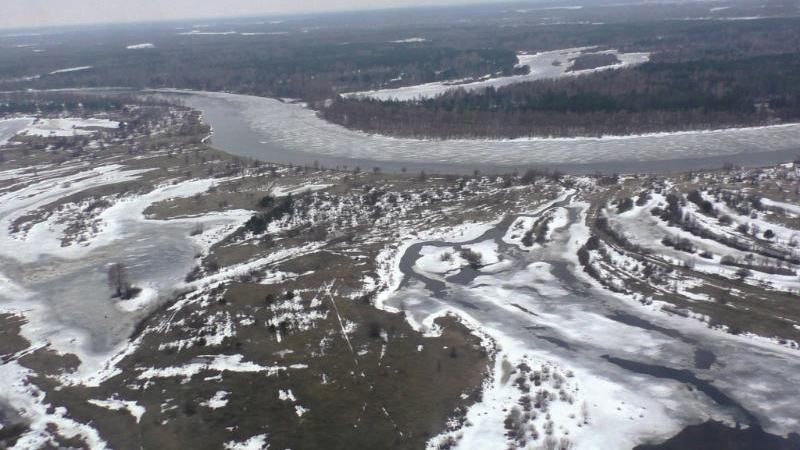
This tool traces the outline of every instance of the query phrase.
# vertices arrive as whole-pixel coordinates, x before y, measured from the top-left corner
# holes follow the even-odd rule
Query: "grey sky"
[[[386,7],[476,3],[481,0],[260,0],[48,0],[0,0],[0,28],[13,28],[88,23],[125,22],[246,15],[294,13]]]

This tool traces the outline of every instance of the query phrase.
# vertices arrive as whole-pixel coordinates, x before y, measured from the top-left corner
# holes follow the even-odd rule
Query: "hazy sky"
[[[11,28],[90,23],[125,22],[246,15],[293,13],[387,7],[477,3],[481,0],[50,0],[49,0],[0,0],[0,28]],[[488,2],[498,0],[482,0]]]

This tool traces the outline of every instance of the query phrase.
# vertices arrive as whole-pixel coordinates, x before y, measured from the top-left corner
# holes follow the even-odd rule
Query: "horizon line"
[[[4,33],[1,37],[10,37],[6,32],[37,30],[44,30],[65,29],[81,27],[100,27],[126,25],[138,25],[180,23],[196,21],[225,19],[230,20],[256,18],[293,18],[366,12],[424,9],[444,9],[484,5],[494,5],[498,6],[511,4],[530,3],[530,1],[518,0],[509,0],[497,2],[490,2],[486,0],[463,0],[462,2],[450,4],[391,6],[344,8],[324,9],[315,11],[299,12],[283,12],[244,14],[230,14],[203,16],[189,16],[176,18],[162,19],[155,18],[142,20],[122,20],[100,21],[70,22],[58,24],[30,25],[7,27],[0,25],[0,32]],[[544,0],[544,3],[558,3],[565,0]]]

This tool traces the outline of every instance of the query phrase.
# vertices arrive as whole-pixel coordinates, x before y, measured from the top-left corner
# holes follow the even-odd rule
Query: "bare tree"
[[[482,256],[480,253],[468,248],[461,249],[460,256],[465,259],[472,268],[478,270],[482,265]]]
[[[115,292],[114,297],[128,298],[131,290],[126,267],[121,263],[112,263],[108,269],[108,284]]]

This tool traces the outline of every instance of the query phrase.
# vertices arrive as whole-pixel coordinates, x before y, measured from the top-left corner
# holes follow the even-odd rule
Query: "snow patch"
[[[206,401],[201,403],[201,405],[211,409],[217,409],[225,407],[228,403],[229,400],[227,398],[230,393],[225,391],[218,391],[213,397]]]
[[[492,77],[488,76],[478,81],[450,80],[403,87],[350,93],[344,96],[353,97],[369,98],[385,101],[389,100],[410,101],[433,98],[456,89],[463,89],[467,91],[479,91],[491,87],[498,88],[513,84],[543,79],[570,76],[576,76],[601,70],[618,69],[644,63],[649,60],[649,53],[620,53],[614,50],[608,52],[617,56],[620,62],[616,64],[593,69],[577,71],[568,71],[568,61],[579,56],[592,47],[583,47],[548,51],[531,54],[521,53],[517,54],[518,62],[516,67],[528,67],[530,73],[526,74],[498,77]],[[395,42],[424,42],[416,40],[394,41]],[[552,64],[557,60],[562,63],[557,65]]]
[[[275,375],[282,371],[286,371],[287,367],[283,366],[264,366],[251,362],[242,361],[244,355],[238,354],[233,355],[208,355],[200,356],[196,359],[205,360],[205,362],[195,362],[187,364],[183,366],[175,366],[163,368],[147,368],[141,372],[137,379],[145,380],[155,378],[163,378],[180,377],[187,381],[193,376],[203,371],[232,372],[252,373],[253,372],[264,372],[269,376]],[[299,364],[295,364],[288,367],[288,369],[302,369],[307,368],[307,366]]]
[[[267,436],[268,435],[264,434],[254,436],[243,442],[230,441],[225,444],[225,450],[265,450],[271,448],[267,441]]]
[[[116,129],[120,127],[120,122],[104,119],[99,119],[91,118],[87,119],[75,118],[59,118],[55,119],[36,119],[30,126],[19,132],[19,134],[23,135],[43,137],[58,137],[81,136],[94,134],[97,130],[92,130],[97,128],[112,129]]]
[[[130,50],[151,49],[155,48],[155,45],[152,43],[142,43],[140,44],[134,44],[126,46],[126,49]]]
[[[94,405],[114,411],[123,410],[127,410],[134,418],[139,425],[142,416],[146,412],[145,408],[139,405],[134,401],[126,401],[112,398],[107,400],[96,400],[92,399],[88,400],[89,403]]]
[[[280,197],[290,195],[296,195],[301,193],[310,192],[314,192],[326,189],[335,185],[333,184],[303,184],[305,185],[293,186],[278,186],[273,188],[271,192],[273,196]]]
[[[410,38],[403,39],[391,41],[389,42],[393,43],[418,43],[427,42],[428,40],[429,39],[418,37],[414,37]]]
[[[76,67],[75,67],[60,69],[50,72],[49,75],[54,75],[58,74],[75,72],[88,70],[93,68],[93,66],[78,66]]]

